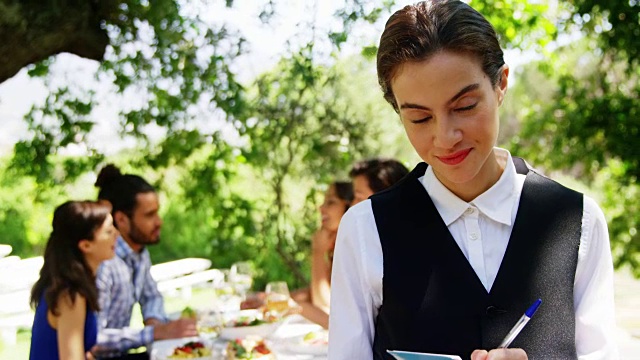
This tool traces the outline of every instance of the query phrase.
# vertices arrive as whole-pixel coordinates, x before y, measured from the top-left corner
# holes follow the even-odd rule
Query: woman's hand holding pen
[[[498,347],[498,349],[495,349],[488,352],[485,350],[475,350],[471,356],[471,360],[527,360],[528,358],[526,352],[522,349],[515,348],[511,349],[507,348],[514,340],[535,313],[542,302],[542,300],[538,299],[529,307],[518,321],[509,332]]]
[[[527,360],[528,358],[527,354],[523,349],[515,348],[505,348],[501,349],[495,349],[488,352],[485,350],[475,350],[471,356],[471,360]]]

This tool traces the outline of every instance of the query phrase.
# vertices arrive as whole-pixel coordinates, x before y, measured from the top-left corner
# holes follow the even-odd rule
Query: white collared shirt
[[[383,254],[370,200],[366,200],[349,209],[342,219],[338,232],[333,264],[331,298],[329,359],[372,359],[372,346],[375,333],[375,323],[382,300]],[[425,188],[453,237],[487,291],[491,289],[506,249],[517,213],[525,176],[517,174],[511,156],[507,150],[495,148],[496,157],[505,169],[497,183],[468,204],[452,193],[438,180],[430,167],[419,180]],[[606,222],[603,213],[592,199],[584,196],[582,229],[574,287],[574,305],[576,317],[576,347],[579,360],[606,359],[617,359],[617,349],[614,336],[615,328],[613,289],[613,267]]]

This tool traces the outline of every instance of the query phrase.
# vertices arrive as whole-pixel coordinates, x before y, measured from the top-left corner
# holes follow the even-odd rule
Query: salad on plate
[[[228,342],[226,350],[226,356],[227,360],[246,360],[250,359],[271,360],[275,359],[274,355],[267,345],[261,337],[250,336],[243,339],[236,339]]]
[[[168,359],[210,359],[212,355],[211,350],[205,346],[202,342],[196,341],[190,341],[183,345],[175,348],[172,354],[168,356]]]

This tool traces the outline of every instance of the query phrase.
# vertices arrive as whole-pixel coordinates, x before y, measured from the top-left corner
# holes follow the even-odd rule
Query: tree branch
[[[102,28],[105,6],[99,12],[93,0],[45,0],[41,1],[33,0],[0,0],[0,84],[19,72],[25,66],[36,63],[61,52],[68,52],[84,58],[102,61],[109,39],[106,30]]]

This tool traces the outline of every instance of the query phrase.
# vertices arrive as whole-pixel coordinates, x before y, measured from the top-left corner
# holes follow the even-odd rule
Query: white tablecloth
[[[305,353],[296,345],[301,337],[310,332],[321,329],[319,325],[310,322],[299,315],[292,315],[287,320],[275,333],[266,339],[267,344],[271,349],[278,360],[323,360],[327,359],[326,354],[318,355]],[[176,347],[181,346],[190,341],[200,341],[213,348],[213,360],[225,359],[222,350],[226,347],[227,341],[218,338],[214,339],[200,338],[183,338],[181,339],[164,340],[154,342],[151,347],[151,360],[164,360]]]

